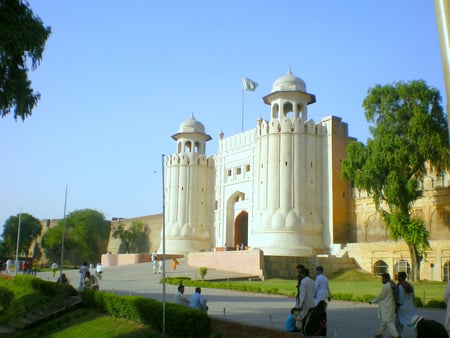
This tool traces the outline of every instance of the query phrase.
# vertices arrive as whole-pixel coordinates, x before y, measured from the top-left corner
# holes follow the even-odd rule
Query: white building
[[[189,252],[211,251],[217,248],[234,247],[242,243],[246,246],[263,249],[265,255],[280,256],[307,256],[330,252],[335,236],[344,236],[348,222],[348,186],[340,177],[340,164],[345,154],[345,147],[349,139],[347,124],[337,117],[326,117],[317,123],[308,118],[308,105],[315,103],[315,96],[307,92],[305,82],[290,72],[273,82],[271,93],[263,97],[263,102],[269,106],[268,120],[258,119],[255,128],[227,138],[219,132],[219,148],[217,154],[208,158],[205,154],[206,142],[212,138],[206,132],[203,124],[192,117],[180,125],[177,133],[171,137],[177,141],[176,153],[166,157],[165,188],[165,210],[166,252],[185,254]]]

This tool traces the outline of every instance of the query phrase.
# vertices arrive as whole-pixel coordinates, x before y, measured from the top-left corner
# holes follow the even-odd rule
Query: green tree
[[[397,240],[401,237],[408,246],[412,264],[412,280],[420,279],[419,270],[420,258],[429,246],[429,234],[424,225],[423,220],[411,217],[411,211],[415,201],[423,195],[423,189],[420,184],[427,171],[427,164],[430,164],[437,175],[443,174],[449,166],[449,157],[447,124],[440,102],[441,98],[438,90],[427,86],[423,80],[407,82],[399,82],[392,85],[378,85],[370,89],[363,103],[366,120],[371,123],[370,130],[373,138],[367,140],[367,145],[354,141],[347,145],[347,158],[343,161],[342,175],[345,180],[353,183],[355,187],[368,193],[372,196],[378,212],[380,212],[392,239]]]
[[[24,255],[27,257],[31,245],[34,240],[38,237],[42,230],[42,226],[39,220],[31,215],[26,213],[20,213],[20,220],[19,255]],[[16,251],[17,242],[17,238],[19,223],[19,215],[15,216],[10,216],[6,221],[3,227],[3,231],[2,235],[3,241],[9,256],[14,256]]]
[[[104,215],[98,211],[90,209],[83,209],[74,211],[66,216],[66,228],[65,237],[72,241],[74,245],[74,250],[77,251],[80,261],[76,263],[81,263],[86,260],[93,262],[98,261],[99,258],[102,252],[106,252],[110,229],[110,222],[106,221]],[[60,220],[57,225],[62,227],[64,220]]]
[[[31,82],[28,78],[29,66],[34,71],[38,66],[43,54],[45,43],[51,32],[50,27],[44,27],[43,23],[40,18],[34,15],[29,5],[26,1],[16,0],[0,0],[0,114],[3,118],[13,110],[15,120],[19,116],[23,121],[28,116],[32,114],[32,110],[37,103],[40,97],[40,93],[33,93],[31,86]]]
[[[42,248],[46,251],[47,256],[53,260],[59,262],[61,256],[62,242],[62,238],[63,224],[59,222],[57,225],[48,229],[43,235],[41,240],[41,244]],[[64,246],[65,250],[71,250],[75,247],[75,243],[65,231],[64,238]]]
[[[116,238],[120,238],[122,242],[126,249],[126,253],[129,253],[134,245],[137,250],[136,246],[137,242],[145,235],[145,224],[139,221],[133,221],[129,227],[122,223],[119,223],[115,228],[112,233],[112,237],[116,239]]]

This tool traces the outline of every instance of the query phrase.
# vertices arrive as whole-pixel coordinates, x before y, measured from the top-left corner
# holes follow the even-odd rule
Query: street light
[[[165,179],[164,174],[165,170],[164,161],[165,156],[166,155],[162,154],[162,255],[163,267],[162,271],[163,287],[163,318],[162,329],[163,335],[165,335],[166,323],[166,287],[165,254]]]
[[[20,239],[21,221],[21,208],[20,211],[18,219],[18,229],[17,233],[16,250],[15,269],[15,274],[17,275],[19,269],[20,269],[19,254]]]
[[[67,195],[68,185],[66,184],[65,194],[64,211],[63,223],[62,236],[61,256],[60,267],[60,279],[61,283],[63,279],[62,276],[62,270],[64,255],[64,247],[65,233],[66,217],[66,213]]]

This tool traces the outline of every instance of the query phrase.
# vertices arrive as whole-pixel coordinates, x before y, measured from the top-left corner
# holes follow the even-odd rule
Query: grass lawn
[[[381,277],[376,276],[358,271],[347,271],[344,273],[328,277],[332,294],[351,294],[355,296],[362,296],[369,295],[374,296],[378,295],[382,288]],[[264,281],[240,281],[220,282],[222,283],[251,285],[260,287],[262,291],[267,289],[278,290],[278,292],[268,292],[271,293],[279,293],[288,296],[295,296],[297,280],[275,279],[269,279]],[[421,282],[412,283],[415,289],[415,296],[421,298],[424,305],[431,300],[443,301],[443,295],[446,287],[446,283],[440,282],[421,281]]]
[[[157,338],[163,337],[162,334],[153,331],[151,327],[124,319],[118,319],[90,309],[79,309],[52,320],[37,327],[23,333],[18,337],[29,338],[74,338],[85,337],[108,338],[113,337],[130,338],[134,337],[138,338],[142,337]]]

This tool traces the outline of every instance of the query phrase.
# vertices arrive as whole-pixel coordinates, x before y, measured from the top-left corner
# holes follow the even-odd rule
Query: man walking
[[[406,273],[402,271],[397,274],[397,278],[398,282],[397,287],[397,295],[396,302],[397,308],[396,327],[400,336],[402,333],[405,325],[412,327],[412,319],[416,314],[414,303],[414,288],[410,283],[406,281]]]
[[[300,273],[302,278],[299,291],[299,303],[298,307],[300,311],[299,315],[302,320],[307,314],[310,308],[315,307],[314,293],[315,295],[315,288],[313,280],[309,276],[309,269],[303,268]]]
[[[332,300],[331,299],[331,293],[330,291],[328,278],[323,274],[323,267],[319,265],[316,269],[315,290],[315,303],[316,305],[321,301],[326,299],[328,294],[328,301]]]
[[[396,338],[400,338],[397,330],[395,324],[395,284],[391,280],[389,273],[382,273],[381,279],[383,286],[380,294],[369,302],[370,304],[377,303],[379,304],[378,311],[378,317],[381,322],[380,328],[378,332],[375,336],[375,338],[383,338],[383,334],[386,328],[388,329],[392,337]]]

